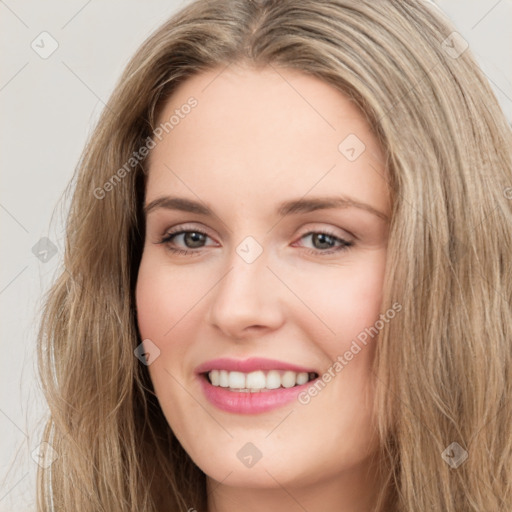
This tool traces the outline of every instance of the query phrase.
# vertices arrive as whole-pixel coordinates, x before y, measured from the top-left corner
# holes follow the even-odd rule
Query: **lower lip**
[[[212,385],[204,375],[199,375],[199,379],[201,383],[202,389],[207,399],[216,407],[224,411],[240,414],[256,414],[265,412],[276,409],[296,400],[299,393],[312,385],[316,379],[302,385],[298,385],[291,388],[280,388],[272,390],[257,392],[241,392],[231,391],[227,388]]]

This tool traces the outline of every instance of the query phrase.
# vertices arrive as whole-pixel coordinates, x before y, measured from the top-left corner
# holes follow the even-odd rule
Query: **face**
[[[211,479],[241,487],[301,488],[362,473],[377,446],[372,413],[373,385],[371,367],[377,337],[367,333],[379,320],[386,255],[390,201],[381,149],[362,116],[348,98],[328,84],[296,71],[270,68],[259,70],[232,66],[199,74],[182,83],[162,111],[159,122],[171,121],[149,156],[146,195],[146,238],[137,281],[136,296],[139,329],[150,357],[149,371],[160,405],[171,428],[192,459]]]

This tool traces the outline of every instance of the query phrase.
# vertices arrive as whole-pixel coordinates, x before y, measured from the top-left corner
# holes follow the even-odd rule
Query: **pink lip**
[[[289,370],[297,372],[314,372],[314,370],[276,360],[257,358],[252,358],[244,360],[222,358],[206,362],[198,366],[196,370],[202,390],[208,401],[221,410],[228,412],[240,414],[258,414],[281,407],[297,399],[297,395],[312,385],[314,381],[289,388],[285,388],[256,392],[242,392],[230,391],[229,389],[212,385],[204,374],[214,369],[230,371],[240,371],[246,373],[258,370]]]
[[[239,360],[227,358],[221,358],[208,361],[198,366],[195,370],[197,374],[206,373],[214,369],[230,371],[238,371],[246,373],[258,370],[288,370],[298,372],[315,372],[315,370],[302,367],[277,360],[262,358],[257,358],[256,357],[243,360]]]

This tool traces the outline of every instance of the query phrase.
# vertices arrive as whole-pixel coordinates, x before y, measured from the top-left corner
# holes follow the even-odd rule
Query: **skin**
[[[275,213],[278,203],[290,199],[343,195],[367,204],[389,219],[390,203],[383,153],[362,115],[344,94],[324,82],[297,71],[270,67],[258,70],[234,65],[201,73],[182,83],[167,103],[158,121],[165,121],[192,96],[199,102],[150,152],[145,204],[168,194],[206,203],[216,214],[211,217],[159,207],[147,213],[145,244],[136,287],[138,322],[142,339],[150,339],[161,352],[148,367],[158,399],[169,425],[191,458],[207,475],[209,511],[317,511],[370,512],[379,483],[372,462],[377,449],[372,405],[374,384],[371,370],[376,338],[372,339],[306,406],[295,401],[283,407],[256,415],[235,414],[217,409],[204,396],[194,369],[201,363],[217,357],[277,359],[326,372],[336,358],[346,352],[357,335],[379,318],[386,257],[389,220],[357,207],[335,208],[282,216]],[[349,134],[356,134],[367,148],[352,162],[337,147]],[[264,249],[252,264],[241,258],[235,248],[249,235]],[[255,465],[246,468],[236,454],[249,441],[263,454]],[[170,230],[179,228],[205,231],[208,236],[199,239],[181,234],[166,244],[159,243]],[[312,235],[326,229],[336,237],[353,242],[353,246],[326,255],[341,244]],[[189,255],[173,254],[168,247],[196,252]]]

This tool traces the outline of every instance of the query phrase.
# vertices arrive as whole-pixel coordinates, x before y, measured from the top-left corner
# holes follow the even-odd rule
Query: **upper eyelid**
[[[319,223],[309,222],[306,224],[310,224],[314,225],[305,229],[301,236],[304,236],[312,232],[332,231],[334,236],[342,238],[348,237],[357,241],[358,237],[348,230],[344,228],[331,226],[325,227],[325,223]],[[185,223],[183,224],[179,224],[165,230],[162,236],[169,234],[176,234],[185,231],[196,231],[203,232],[211,238],[215,239],[215,237],[210,234],[209,228],[202,226],[198,227],[192,224]],[[334,233],[339,230],[343,232],[339,234]],[[346,235],[342,234],[346,232]]]
[[[175,235],[182,234],[188,232],[198,232],[203,233],[211,239],[215,240],[215,238],[209,233],[208,229],[201,227],[200,228],[194,227],[190,227],[187,225],[177,225],[179,226],[165,230],[162,236],[165,237],[171,235]]]

